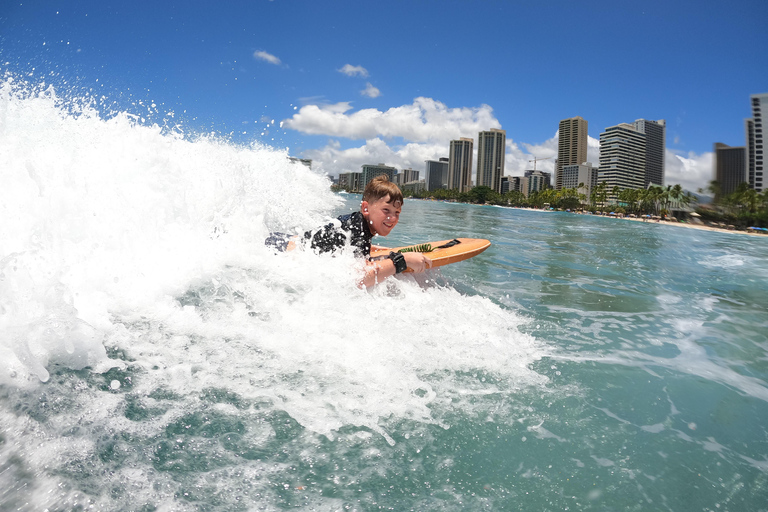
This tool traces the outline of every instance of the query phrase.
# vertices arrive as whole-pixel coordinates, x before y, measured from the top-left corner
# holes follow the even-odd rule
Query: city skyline
[[[508,2],[464,3],[450,0],[440,3],[394,1],[383,4],[338,1],[329,6],[308,1],[235,0],[220,5],[167,2],[130,4],[92,0],[66,4],[53,0],[7,4],[0,8],[0,68],[7,79],[55,86],[58,98],[93,96],[105,112],[126,111],[142,122],[177,129],[190,137],[213,134],[240,144],[264,144],[284,150],[292,156],[314,160],[314,170],[334,176],[376,161],[400,168],[419,168],[425,160],[443,157],[448,142],[492,128],[506,130],[505,174],[522,174],[536,157],[542,170],[553,172],[557,143],[557,122],[577,115],[589,120],[588,161],[597,162],[598,136],[604,128],[632,119],[667,119],[666,180],[696,191],[713,178],[713,142],[743,145],[744,119],[752,116],[748,96],[766,91],[768,68],[759,65],[768,42],[763,20],[768,19],[768,4],[755,0],[736,0],[725,10],[705,3],[693,9],[687,3],[649,2],[638,4],[552,2],[520,4]],[[428,29],[453,22],[458,11],[465,29],[459,34]],[[360,26],[381,28],[381,37],[360,36]],[[455,72],[457,60],[476,72]],[[499,44],[485,45],[487,34],[495,34]],[[712,65],[716,62],[729,62],[727,73]],[[573,38],[576,26],[588,36]],[[634,44],[602,44],[620,39]]]

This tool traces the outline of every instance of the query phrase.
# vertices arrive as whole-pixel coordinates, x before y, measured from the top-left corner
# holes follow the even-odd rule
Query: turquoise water
[[[489,238],[494,245],[476,258],[423,275],[394,277],[370,292],[355,288],[355,259],[300,252],[274,255],[262,245],[269,230],[308,229],[358,206],[359,196],[332,195],[323,176],[287,161],[285,152],[262,146],[243,148],[211,137],[191,140],[138,124],[128,116],[73,115],[51,98],[20,94],[7,84],[0,88],[0,167],[3,222],[0,229],[0,510],[318,510],[517,510],[768,511],[768,238],[576,215],[408,200],[395,233],[376,243],[395,245],[464,236]]]

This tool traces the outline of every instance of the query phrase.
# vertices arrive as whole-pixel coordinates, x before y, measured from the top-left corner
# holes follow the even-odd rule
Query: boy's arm
[[[366,261],[365,275],[359,284],[368,288],[381,282],[388,277],[396,273],[396,269],[393,261],[388,258],[372,261]],[[432,261],[421,253],[411,252],[403,255],[407,264],[407,268],[410,268],[413,272],[420,273],[432,266]]]

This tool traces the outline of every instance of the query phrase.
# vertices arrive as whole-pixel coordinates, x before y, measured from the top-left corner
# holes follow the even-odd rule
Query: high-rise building
[[[521,182],[524,178],[517,176],[506,176],[502,178],[502,193],[505,194],[514,191],[521,192]]]
[[[495,191],[501,194],[501,177],[504,175],[506,131],[499,129],[490,129],[492,130],[479,132],[478,139],[478,157],[476,186],[485,186],[489,187]]]
[[[634,122],[635,129],[639,132],[645,134],[645,180],[644,187],[648,187],[649,184],[663,186],[665,177],[665,149],[666,127],[665,120],[651,121],[652,120],[639,119]]]
[[[768,93],[751,95],[751,100],[752,118],[746,120],[747,159],[746,166],[747,179],[751,188],[758,192],[762,192],[765,188],[764,171],[765,171],[764,146],[765,136],[764,138],[763,114],[768,115]]]
[[[634,124],[621,123],[615,126],[606,128],[605,132],[600,134],[600,161],[598,179],[599,183],[605,182],[609,192],[615,185],[622,189],[637,189],[644,188],[645,182],[645,173],[646,135],[638,131]]]
[[[542,183],[544,188],[552,188],[551,181],[551,173],[533,169],[535,170],[528,170],[524,171],[524,176],[529,178],[533,176],[538,176]]]
[[[588,135],[588,122],[579,116],[561,120],[559,124],[558,137],[558,152],[555,164],[555,183],[558,190],[563,189],[562,178],[562,170],[564,166],[581,164],[587,161]]]
[[[562,172],[562,185],[564,189],[578,188],[578,193],[583,194],[590,198],[593,189],[597,186],[598,172],[598,168],[593,166],[590,162],[580,164],[564,166]]]
[[[532,192],[540,191],[551,187],[551,175],[552,174],[536,170],[525,171],[525,174],[523,180],[525,184],[526,190],[523,192],[527,198]]]
[[[418,181],[419,177],[419,171],[408,168],[409,169],[404,169],[395,175],[394,181],[401,189],[406,184],[414,181]]]
[[[427,190],[430,191],[448,188],[448,178],[449,158],[441,158],[438,160],[427,160],[425,168],[425,178]]]
[[[448,189],[456,189],[460,192],[465,192],[469,191],[471,187],[471,183],[473,152],[473,138],[462,138],[455,140],[450,140],[450,146],[448,176]]]
[[[395,175],[397,171],[395,167],[388,166],[383,163],[379,163],[378,165],[366,164],[362,165],[362,172],[360,180],[360,187],[363,191],[368,183],[374,178],[381,175],[387,175],[388,179],[393,182],[395,181]]]
[[[361,172],[349,172],[347,173],[339,173],[338,186],[341,188],[349,192],[358,192],[360,189],[360,182]]]
[[[409,169],[403,169],[401,174],[403,174],[403,184],[409,183],[414,181],[418,181],[420,172],[416,170],[408,168]]]
[[[746,181],[746,147],[733,147],[720,143],[715,143],[714,146],[715,159],[714,163],[715,171],[715,179],[719,184],[719,190],[716,196],[716,200],[733,193],[738,187],[742,183]]]

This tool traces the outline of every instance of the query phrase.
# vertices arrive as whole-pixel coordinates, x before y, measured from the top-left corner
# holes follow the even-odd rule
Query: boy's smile
[[[398,202],[394,204],[388,202],[391,196],[387,195],[382,198],[374,202],[363,201],[361,205],[363,214],[367,221],[371,232],[375,235],[387,236],[398,223],[402,205]]]

